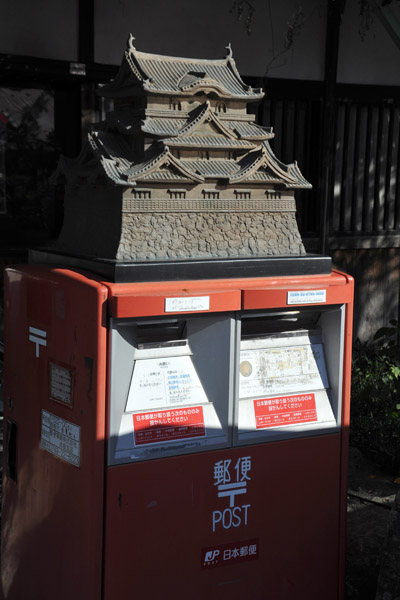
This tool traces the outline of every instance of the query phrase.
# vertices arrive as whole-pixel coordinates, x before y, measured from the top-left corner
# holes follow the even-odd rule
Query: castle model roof
[[[236,67],[230,46],[226,47],[228,51],[226,58],[214,60],[165,56],[138,51],[133,45],[134,37],[130,35],[120,70],[113,82],[102,87],[99,93],[107,97],[119,97],[130,93],[133,94],[143,92],[151,94],[189,96],[205,89],[212,91],[221,98],[242,99],[249,101],[261,99],[264,95],[261,89],[254,89],[243,82]]]
[[[205,182],[224,185],[251,184],[284,189],[311,188],[301,173],[296,163],[285,165],[274,155],[269,142],[274,136],[272,128],[256,125],[254,115],[247,113],[245,104],[263,96],[262,91],[248,86],[242,81],[234,63],[229,45],[227,57],[221,60],[190,59],[156,55],[137,51],[131,34],[119,73],[111,83],[101,88],[101,94],[123,99],[114,111],[108,113],[105,121],[92,126],[85,147],[76,161],[61,159],[57,173],[63,173],[71,183],[86,177],[89,182],[100,178],[113,184],[130,187],[145,183],[181,183],[193,185]]]

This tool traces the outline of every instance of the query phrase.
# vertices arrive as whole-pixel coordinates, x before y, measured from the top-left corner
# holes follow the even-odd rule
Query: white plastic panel
[[[261,314],[242,314],[241,333],[237,357],[238,365],[236,379],[236,424],[234,442],[239,445],[309,435],[316,435],[336,431],[340,428],[344,317],[344,306],[319,309],[303,309],[296,311],[272,311]]]
[[[219,315],[189,315],[179,319],[156,319],[121,320],[112,322],[110,331],[111,339],[110,407],[110,439],[108,459],[110,465],[231,446],[232,442],[233,389],[235,342],[235,321],[233,316]]]

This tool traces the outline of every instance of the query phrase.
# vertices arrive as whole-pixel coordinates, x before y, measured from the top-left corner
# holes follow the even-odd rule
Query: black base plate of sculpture
[[[307,254],[295,256],[281,256],[242,258],[210,259],[193,259],[169,261],[153,261],[133,262],[84,256],[78,256],[63,254],[48,248],[39,248],[29,250],[29,262],[36,264],[49,264],[60,267],[73,268],[90,272],[116,283],[192,280],[203,279],[223,279],[257,277],[297,276],[304,275],[322,275],[331,273],[332,264],[331,257],[313,254]]]

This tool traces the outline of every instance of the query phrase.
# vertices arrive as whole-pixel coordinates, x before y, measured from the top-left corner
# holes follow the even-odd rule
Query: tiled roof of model
[[[113,97],[128,95],[135,92],[133,88],[142,89],[148,93],[167,95],[191,96],[203,89],[212,90],[219,96],[223,98],[242,99],[248,101],[261,99],[264,95],[261,89],[250,87],[243,82],[236,67],[230,46],[227,47],[228,51],[226,58],[216,60],[175,57],[154,54],[138,51],[133,45],[134,36],[130,35],[122,64],[116,78],[109,84],[102,87],[99,92],[102,96]]]
[[[186,118],[174,117],[155,117],[149,116],[145,117],[139,126],[137,116],[131,114],[133,111],[125,110],[107,114],[106,126],[115,127],[123,133],[130,134],[137,134],[139,130],[145,133],[158,138],[182,135],[183,131],[192,121],[190,112]],[[275,136],[271,127],[265,127],[252,122],[221,119],[217,117],[220,125],[224,127],[229,134],[239,139],[248,140],[264,140],[271,139]]]
[[[186,125],[187,121],[186,119],[182,119],[160,118],[155,117],[153,118],[146,118],[143,122],[141,127],[141,131],[145,133],[159,137],[171,136],[172,135],[177,135],[180,129],[181,129]]]
[[[221,179],[230,183],[261,182],[269,182],[291,189],[312,187],[302,175],[296,163],[285,165],[276,159],[268,143],[264,142],[260,149],[248,152],[239,160],[225,158],[209,160],[205,159],[177,159],[165,144],[155,142],[144,154],[143,159],[137,162],[125,140],[103,131],[93,131],[89,136],[89,143],[107,178],[116,184],[125,186],[136,185],[136,182],[152,180],[173,181],[177,180],[197,183],[210,179]],[[75,177],[77,170],[90,176],[94,169],[98,172],[96,161],[87,161],[84,168],[82,157],[80,161],[61,161],[57,173]],[[81,152],[81,157],[87,156],[88,152]]]
[[[100,177],[114,184],[129,187],[141,182],[183,182],[191,185],[205,181],[228,184],[265,184],[290,189],[311,187],[295,163],[286,166],[276,158],[269,144],[274,135],[272,128],[262,127],[254,122],[254,115],[247,113],[245,104],[260,92],[245,85],[237,72],[230,47],[225,59],[215,61],[167,57],[139,52],[134,48],[131,36],[122,66],[114,82],[102,88],[102,92],[117,97],[116,91],[125,89],[128,102],[124,99],[115,111],[108,114],[105,121],[92,126],[85,149],[75,162],[61,161],[57,172],[64,175],[72,182],[86,175],[90,181]],[[139,90],[147,96],[145,102],[131,98]],[[182,100],[170,97],[176,93],[190,96]],[[226,99],[221,101],[209,92],[215,92]],[[162,97],[154,99],[156,88]],[[154,100],[149,103],[151,94]]]
[[[274,135],[271,127],[264,127],[254,123],[249,123],[237,121],[228,121],[224,122],[242,139],[253,140],[273,139]]]
[[[265,182],[277,184],[288,189],[308,188],[312,187],[303,176],[296,163],[286,165],[277,159],[269,145],[268,141],[264,141],[258,148],[249,150],[240,158],[215,158],[211,160],[199,158],[179,159],[173,155],[166,144],[166,140],[155,142],[146,150],[141,160],[137,160],[125,136],[119,136],[98,128],[89,134],[87,147],[76,160],[62,159],[55,175],[63,174],[72,181],[78,176],[86,175],[90,180],[99,175],[99,168],[108,179],[115,184],[127,186],[146,180],[201,182],[207,179],[220,179],[232,183],[246,182],[261,183]],[[171,148],[176,141],[180,146],[209,147],[217,148],[220,142],[222,148],[235,148],[234,143],[243,144],[243,142],[220,136],[201,136],[189,136],[182,138],[173,138],[169,140]],[[90,158],[90,149],[97,159]],[[242,144],[241,151],[247,149]]]
[[[248,150],[256,148],[255,144],[246,140],[240,140],[234,139],[221,135],[194,135],[180,136],[163,139],[163,142],[173,147],[186,148],[197,148],[232,149],[239,149]]]

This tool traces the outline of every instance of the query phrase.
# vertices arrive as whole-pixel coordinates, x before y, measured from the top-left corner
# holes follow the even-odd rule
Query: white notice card
[[[190,356],[176,356],[178,357],[157,358],[136,360],[127,402],[126,413],[138,410],[150,410],[162,407],[174,407],[185,404],[200,404],[208,402],[207,398],[193,364]]]
[[[300,345],[284,347],[250,349],[240,351],[240,379],[239,398],[245,398],[275,394],[287,394],[320,389],[329,387],[322,344],[313,344],[311,345]]]
[[[40,447],[43,449],[68,462],[75,466],[79,467],[80,463],[80,434],[81,430],[80,426],[74,424],[42,409],[41,438]]]

